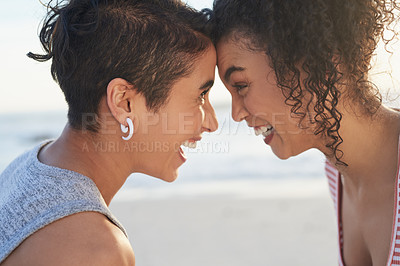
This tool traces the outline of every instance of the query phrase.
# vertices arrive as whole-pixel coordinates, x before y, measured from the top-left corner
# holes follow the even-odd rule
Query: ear
[[[134,90],[134,86],[125,80],[120,78],[115,78],[108,83],[107,90],[107,104],[112,114],[117,121],[121,124],[126,124],[126,117],[132,117],[132,104],[134,96],[138,93]]]

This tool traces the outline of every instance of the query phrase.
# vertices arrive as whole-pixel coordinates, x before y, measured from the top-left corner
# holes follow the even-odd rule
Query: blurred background
[[[211,91],[210,97],[217,114],[220,127],[216,133],[206,135],[195,150],[187,150],[189,159],[180,169],[180,176],[173,184],[169,184],[145,175],[133,174],[111,204],[111,209],[126,227],[136,254],[137,266],[159,265],[166,266],[192,265],[337,265],[336,232],[335,216],[324,174],[324,156],[314,149],[296,157],[285,161],[275,158],[269,147],[244,124],[234,122],[230,116],[230,97],[217,76],[215,85]],[[37,0],[0,1],[0,49],[2,56],[0,67],[0,172],[19,154],[47,139],[57,138],[66,123],[67,106],[61,91],[50,75],[50,63],[38,63],[26,57],[27,52],[42,52],[37,34],[47,9]],[[385,102],[391,107],[400,107],[399,98],[400,58],[398,44],[394,44],[390,49],[396,52],[391,55],[385,53],[382,45],[378,48],[371,76],[381,89]],[[212,0],[188,0],[188,4],[198,9],[212,6]]]

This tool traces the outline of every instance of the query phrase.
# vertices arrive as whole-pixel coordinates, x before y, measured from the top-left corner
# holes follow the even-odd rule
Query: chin
[[[276,156],[280,159],[282,160],[286,160],[290,158],[291,157],[295,156],[296,155],[292,155],[288,152],[283,151],[285,152],[283,152],[278,150],[272,149],[272,150],[275,155]]]
[[[300,150],[286,150],[280,151],[282,150],[276,150],[272,149],[273,153],[280,159],[282,160],[286,160],[292,157],[294,157],[301,154],[305,152],[310,149]]]
[[[286,160],[290,158],[291,157],[293,156],[283,156],[275,154],[278,158],[282,160]]]
[[[161,178],[162,180],[166,182],[171,183],[175,181],[177,179],[178,175],[174,175],[176,176],[165,178]]]
[[[174,182],[178,177],[178,171],[177,169],[174,171],[172,171],[168,173],[165,173],[165,172],[158,175],[152,175],[155,177],[163,181],[170,183]]]

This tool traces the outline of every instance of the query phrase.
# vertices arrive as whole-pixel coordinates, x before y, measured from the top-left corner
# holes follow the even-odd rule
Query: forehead
[[[239,61],[243,58],[245,58],[244,53],[245,55],[247,51],[238,43],[237,43],[230,39],[224,39],[220,41],[219,41],[216,46],[217,52],[217,63],[219,67],[228,63],[231,63]]]
[[[230,39],[226,39],[220,41],[217,45],[218,65],[218,69],[220,76],[224,81],[229,82],[231,76],[235,75],[235,73],[239,73],[243,74],[250,75],[254,78],[258,77],[260,75],[264,77],[266,72],[270,71],[268,62],[269,60],[264,51],[258,51],[251,49],[249,44],[244,41],[238,41]]]
[[[213,81],[215,77],[216,53],[214,46],[210,45],[206,52],[195,61],[192,72],[188,76],[182,77],[173,85],[171,91],[171,95],[176,95],[185,96],[189,95],[193,93],[197,94],[202,85],[210,81]]]
[[[219,41],[216,46],[217,52],[217,64],[219,68],[227,68],[232,65],[245,64],[251,63],[251,61],[257,58],[260,59],[260,55],[265,53],[264,52],[253,49],[253,45],[250,39],[244,38],[231,37],[229,38],[224,38]]]
[[[207,80],[214,79],[215,72],[215,68],[217,59],[216,51],[214,45],[210,45],[210,47],[206,50],[204,54],[199,57],[198,57],[194,63],[194,67],[192,73],[187,77],[191,79],[193,80],[191,81],[204,82],[207,78]]]

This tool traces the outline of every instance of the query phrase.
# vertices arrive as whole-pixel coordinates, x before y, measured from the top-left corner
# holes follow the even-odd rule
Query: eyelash
[[[232,85],[232,87],[234,87],[239,95],[240,95],[241,90],[242,90],[248,87],[248,85]]]
[[[202,102],[205,100],[205,96],[206,96],[210,89],[206,89],[208,90],[205,90],[201,93],[199,97]]]

